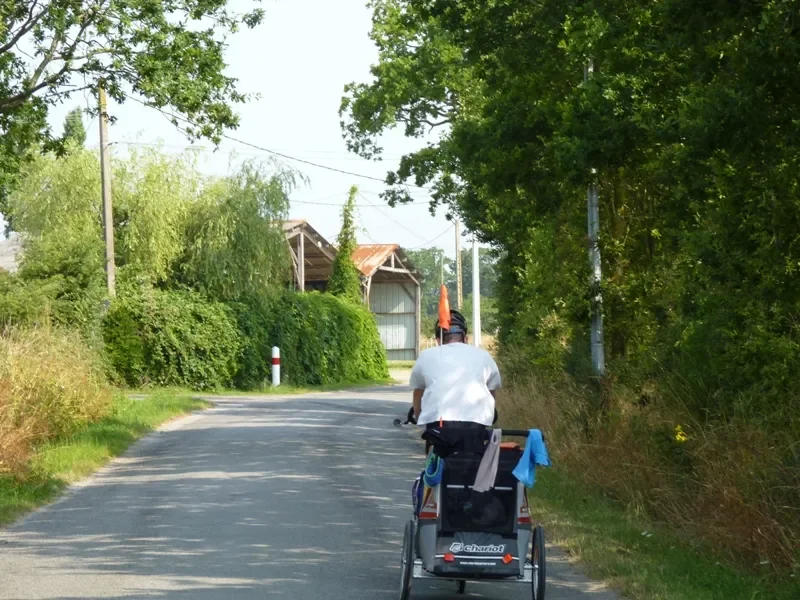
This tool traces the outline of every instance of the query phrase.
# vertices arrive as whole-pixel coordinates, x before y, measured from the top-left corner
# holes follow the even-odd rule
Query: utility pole
[[[107,123],[107,103],[105,89],[101,86],[99,90],[99,113],[101,168],[103,217],[106,257],[107,290],[110,298],[115,297],[115,267],[113,217],[111,191],[111,180]]]
[[[473,317],[473,342],[476,347],[481,347],[481,338],[480,287],[479,249],[478,244],[477,235],[473,235],[473,250],[472,289]]]
[[[459,220],[455,220],[455,243],[456,259],[457,281],[457,307],[459,311],[463,309],[463,295],[462,282],[463,278],[462,269],[462,263],[460,241],[460,224]]]
[[[605,373],[603,327],[603,303],[601,287],[602,278],[601,273],[601,260],[599,244],[599,206],[598,193],[595,178],[597,169],[591,168],[592,180],[587,190],[588,222],[589,257],[591,270],[590,275],[591,321],[591,355],[593,370],[596,377],[603,377]],[[594,71],[593,59],[590,58],[585,68],[584,75],[584,82],[588,82]]]

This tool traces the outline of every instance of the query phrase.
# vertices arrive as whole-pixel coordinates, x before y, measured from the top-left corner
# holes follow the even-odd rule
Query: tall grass
[[[97,356],[81,340],[77,334],[46,328],[24,330],[12,329],[0,334],[0,473],[22,475],[26,469],[35,446],[53,438],[66,435],[106,415],[111,408],[112,390],[107,383]]]
[[[635,396],[621,386],[605,391],[607,412],[602,420],[596,418],[598,401],[595,391],[562,374],[540,377],[529,375],[512,381],[497,399],[504,426],[540,427],[545,433],[556,464],[575,480],[610,497],[632,512],[662,523],[685,538],[708,543],[721,557],[752,570],[768,569],[775,575],[785,575],[793,570],[800,576],[800,440],[788,422],[783,431],[770,431],[749,420],[732,418],[701,422],[690,415],[674,386],[663,386],[671,392],[649,399]]]

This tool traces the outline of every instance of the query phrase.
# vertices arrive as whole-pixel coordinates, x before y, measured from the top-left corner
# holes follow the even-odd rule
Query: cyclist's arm
[[[421,405],[425,387],[425,378],[422,372],[422,360],[418,359],[415,363],[410,376],[410,384],[413,389],[412,401],[415,420],[418,419],[421,413]]]
[[[413,407],[415,420],[418,419],[421,413],[421,407],[422,397],[424,393],[424,389],[415,389],[413,392]]]
[[[496,392],[502,385],[501,376],[497,365],[493,358],[489,355],[488,360],[488,368],[487,387],[492,395],[492,396],[496,398]]]

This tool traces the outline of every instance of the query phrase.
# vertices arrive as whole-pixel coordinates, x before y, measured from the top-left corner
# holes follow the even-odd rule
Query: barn
[[[376,317],[381,339],[386,349],[389,360],[416,360],[420,350],[421,293],[420,276],[415,272],[412,264],[401,248],[395,244],[373,244],[359,246],[352,257],[361,274],[364,286],[365,300]]]
[[[352,257],[361,275],[362,287],[365,302],[375,314],[381,339],[386,349],[389,360],[415,360],[420,352],[421,292],[421,277],[398,244],[371,244],[358,246]],[[285,222],[284,229],[292,256],[296,289],[301,290],[312,290],[325,291],[337,250],[305,220],[294,220]]]

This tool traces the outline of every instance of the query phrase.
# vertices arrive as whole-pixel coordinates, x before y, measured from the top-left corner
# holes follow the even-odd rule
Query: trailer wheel
[[[401,563],[401,577],[400,600],[407,600],[410,598],[411,578],[414,559],[413,555],[414,537],[414,521],[408,521],[405,527],[402,550]]]
[[[545,539],[544,530],[541,525],[537,525],[533,532],[532,551],[532,556],[531,561],[533,569],[532,578],[532,600],[544,600],[545,594],[546,570],[545,547]]]

